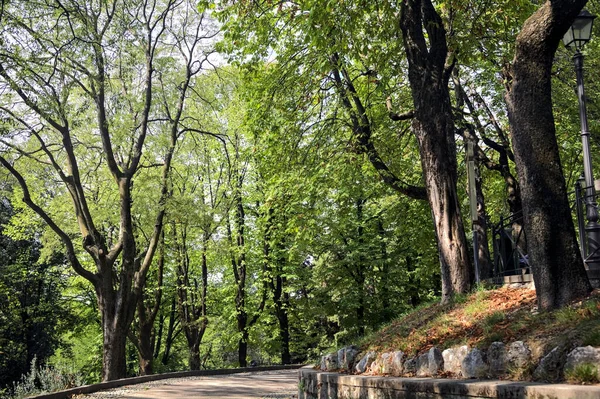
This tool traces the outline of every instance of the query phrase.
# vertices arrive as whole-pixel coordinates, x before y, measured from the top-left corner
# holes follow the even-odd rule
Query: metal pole
[[[586,228],[587,238],[588,243],[587,248],[588,255],[585,261],[589,268],[600,268],[600,225],[598,225],[598,213],[595,201],[594,179],[592,172],[592,163],[590,149],[590,134],[588,126],[583,77],[583,65],[584,55],[578,50],[573,58],[577,79],[577,89],[579,104],[581,127],[581,134],[583,154],[585,185],[586,216],[588,221]]]
[[[468,184],[470,204],[470,210],[472,222],[473,244],[475,280],[476,284],[480,284],[479,251],[477,229],[479,219],[476,186],[476,176],[474,154],[474,147],[472,141],[467,141],[467,164]]]
[[[581,182],[584,178],[582,177],[576,181],[575,185],[576,209],[577,219],[579,234],[579,240],[581,248],[581,254],[584,261],[588,255],[586,238],[585,227],[585,219],[583,215],[583,209],[582,205],[583,199],[581,193],[582,187]]]
[[[478,237],[477,230],[476,232],[476,227],[477,223],[475,221],[473,224],[473,238],[474,256],[475,278],[476,285],[480,283],[479,259]]]

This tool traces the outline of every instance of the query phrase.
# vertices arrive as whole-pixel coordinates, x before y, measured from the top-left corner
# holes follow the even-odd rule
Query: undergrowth
[[[14,383],[12,389],[7,389],[0,392],[0,399],[22,399],[31,396],[54,392],[78,386],[84,385],[85,381],[82,375],[71,370],[46,366],[38,366],[36,357],[31,362],[30,370],[27,374],[23,375],[20,380]]]
[[[410,357],[424,352],[435,346],[441,350],[460,345],[486,350],[493,341],[508,343],[520,340],[527,342],[531,348],[539,348],[534,355],[538,358],[555,346],[564,345],[571,347],[585,345],[600,346],[600,296],[597,290],[589,299],[555,311],[537,311],[535,294],[534,290],[502,288],[493,290],[480,288],[470,295],[458,295],[451,305],[442,305],[435,303],[424,305],[397,319],[381,330],[366,337],[360,343],[361,348],[381,352],[395,350],[402,350]],[[522,370],[514,374],[525,379],[532,370]]]

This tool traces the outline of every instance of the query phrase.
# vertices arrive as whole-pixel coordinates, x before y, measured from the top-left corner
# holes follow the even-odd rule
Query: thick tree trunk
[[[200,358],[200,341],[197,337],[193,337],[196,339],[193,339],[191,345],[188,344],[189,350],[189,355],[188,359],[189,363],[189,370],[200,370],[201,365]]]
[[[546,1],[526,22],[517,39],[515,56],[509,72],[511,77],[506,98],[521,191],[530,262],[534,277],[539,307],[545,309],[560,307],[575,299],[587,295],[591,290],[578,247],[567,196],[566,183],[563,175],[556,136],[551,97],[551,68],[555,52],[560,41],[569,26],[586,2],[585,0]]]
[[[448,54],[445,31],[442,20],[429,0],[403,0],[401,16],[401,25],[409,69],[409,78],[415,110],[412,127],[418,143],[428,200],[431,207],[437,235],[442,268],[442,276],[449,277],[450,282],[443,282],[443,293],[442,302],[446,302],[456,293],[464,293],[470,289],[472,270],[456,187],[457,175],[455,140],[455,130],[448,88],[451,67],[446,65]],[[427,31],[427,41],[423,34]]]
[[[448,121],[441,121],[439,126],[426,126],[417,119],[413,124],[413,130],[416,134],[420,149],[422,166],[424,173],[425,183],[438,237],[438,243],[443,260],[447,268],[450,279],[450,283],[448,287],[450,296],[456,293],[466,293],[470,288],[471,277],[470,261],[456,187],[456,180],[455,167],[452,163],[455,159],[446,143],[447,138],[454,133],[445,126]],[[432,109],[423,109],[422,119],[433,122],[442,116]],[[438,97],[432,93],[431,100]],[[419,109],[416,114],[420,114]],[[442,298],[446,300],[450,298]]]
[[[153,362],[154,346],[153,325],[145,323],[138,329],[139,337],[138,336],[139,344],[138,348],[139,372],[140,375],[149,375],[153,374]]]
[[[241,337],[238,342],[238,359],[239,367],[243,368],[247,367],[247,363],[248,341],[249,335],[247,329],[242,329]],[[239,314],[238,316],[238,324],[239,322]]]
[[[108,315],[109,312],[102,312],[103,347],[102,374],[102,381],[108,381],[126,377],[126,345],[128,325],[118,321]]]

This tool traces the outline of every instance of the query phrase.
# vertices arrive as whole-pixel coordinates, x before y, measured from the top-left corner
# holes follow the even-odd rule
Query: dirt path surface
[[[177,398],[190,399],[216,398],[227,399],[256,398],[297,398],[298,386],[298,370],[282,370],[253,373],[244,373],[229,375],[181,378],[158,381],[127,386],[86,395],[79,395],[77,399],[104,399],[108,398],[139,399],[173,399]]]

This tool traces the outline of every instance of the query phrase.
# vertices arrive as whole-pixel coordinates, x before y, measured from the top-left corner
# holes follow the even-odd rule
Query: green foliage
[[[400,5],[395,1],[329,1],[305,0],[296,2],[201,0],[197,7],[222,23],[223,38],[217,46],[230,65],[194,76],[184,109],[167,188],[163,280],[160,286],[156,260],[149,271],[143,302],[149,306],[159,290],[163,294],[154,328],[156,372],[186,369],[189,349],[182,325],[202,320],[183,321],[186,307],[199,309],[203,254],[207,265],[207,328],[200,346],[202,368],[235,367],[240,333],[236,317],[243,311],[256,322],[248,327],[249,358],[263,364],[278,363],[283,349],[282,308],[289,320],[289,350],[294,363],[317,358],[324,350],[365,340],[382,325],[410,334],[393,320],[415,308],[422,311],[419,337],[427,335],[428,303],[440,295],[439,261],[428,203],[400,196],[385,185],[357,144],[352,119],[332,78],[332,56],[336,55],[363,106],[376,150],[391,171],[407,184],[422,185],[422,171],[409,121],[390,120],[386,102],[389,97],[393,110],[407,111],[413,108],[398,16]],[[87,383],[101,379],[102,337],[94,287],[84,279],[70,275],[63,266],[62,244],[51,231],[39,229],[39,218],[20,201],[14,200],[11,219],[2,220],[0,257],[0,387],[18,379],[27,369],[34,353],[40,363],[80,370]],[[27,43],[14,35],[0,43],[25,90],[35,94],[44,113],[69,120],[88,202],[97,227],[110,244],[119,239],[119,191],[104,161],[93,98],[86,92],[91,78],[80,73],[95,63],[85,40],[66,40],[70,34],[86,36],[88,28],[79,20],[69,32],[58,17],[56,28],[43,23]],[[500,140],[494,124],[508,132],[503,69],[512,56],[515,35],[539,2],[524,0],[451,1],[434,2],[445,23],[449,46],[456,59],[457,77],[477,106],[471,113],[459,99],[455,103],[459,128],[481,121],[486,139]],[[169,131],[185,68],[168,39],[158,44],[154,67],[153,100],[142,162],[132,187],[132,221],[139,259],[154,229],[162,180],[161,166],[169,145]],[[119,9],[107,34],[107,94],[111,139],[119,162],[126,163],[139,132],[144,102],[140,73],[145,61],[141,21],[127,24],[128,9]],[[66,164],[61,135],[40,118],[13,106],[16,96],[4,94],[0,97],[0,138],[22,146],[22,153],[2,144],[0,153],[21,167],[34,198],[72,238],[80,235],[68,190],[58,183],[52,167],[31,157],[40,153],[36,137],[17,120],[34,119],[60,166]],[[580,148],[570,55],[561,50],[556,59],[553,90],[561,155],[569,186],[579,176]],[[488,292],[484,287],[472,295],[455,295],[453,303],[471,317],[487,314],[477,325],[491,338],[496,324],[507,321],[501,310],[488,315]],[[507,214],[506,184],[496,169],[481,169],[490,220]],[[31,5],[21,6],[27,19],[14,15],[1,26],[8,34],[24,27],[19,24],[47,17]],[[34,53],[63,42],[61,65],[71,73],[64,73]],[[591,82],[589,91],[592,134],[596,135],[600,112],[594,100],[598,82]],[[240,195],[245,218],[244,245],[238,244],[235,198]],[[238,288],[231,262],[244,254],[246,281]],[[17,336],[35,326],[37,347],[29,352]],[[458,328],[451,317],[440,318],[437,340]],[[553,317],[560,324],[569,324],[581,314],[567,308]],[[86,270],[97,268],[77,239],[73,242]],[[588,44],[589,70],[595,70],[599,43]],[[132,344],[128,344],[128,371],[135,374],[137,359]],[[493,165],[500,156],[484,143],[482,148]],[[61,89],[54,100],[45,89],[46,81]],[[22,309],[32,315],[26,326],[16,317]],[[518,321],[508,327],[516,333],[528,325]],[[40,282],[48,296],[42,297],[31,281]],[[78,315],[74,326],[62,303]],[[170,40],[181,34],[173,22]],[[598,343],[599,337],[590,333],[585,342]],[[175,326],[167,343],[169,322]],[[15,187],[11,199],[23,196]],[[516,176],[512,162],[507,168]],[[463,163],[459,173],[464,184]]]
[[[583,346],[592,346],[596,347],[600,346],[600,331],[596,330],[593,330],[589,332],[584,336],[582,343]]]
[[[67,284],[63,274],[64,266],[64,257],[60,254],[55,253],[47,259],[41,259],[41,243],[31,235],[26,239],[15,240],[4,234],[4,228],[15,212],[6,198],[0,198],[0,381],[0,387],[7,387],[28,370],[31,363],[35,357],[39,364],[45,364],[48,359],[63,342],[61,334],[71,328],[74,319],[67,304],[63,302],[62,291]]]

